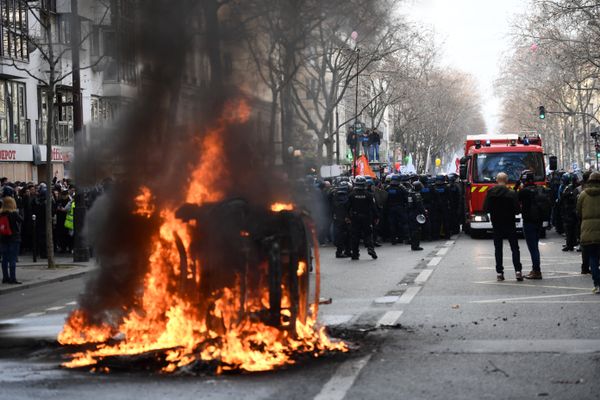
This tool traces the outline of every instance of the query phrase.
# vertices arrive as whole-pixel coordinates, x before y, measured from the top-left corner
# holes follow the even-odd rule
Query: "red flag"
[[[376,178],[376,175],[371,168],[367,159],[365,155],[361,155],[356,161],[356,171],[355,175],[369,176],[375,178]]]

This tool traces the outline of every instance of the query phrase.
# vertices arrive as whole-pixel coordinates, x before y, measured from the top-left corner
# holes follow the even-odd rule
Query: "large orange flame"
[[[182,285],[200,285],[202,265],[192,262],[182,266],[181,248],[185,249],[186,260],[191,260],[190,247],[192,222],[183,222],[175,217],[175,208],[157,210],[150,189],[142,186],[135,200],[134,213],[145,218],[156,217],[161,221],[160,229],[151,240],[152,247],[144,282],[135,309],[131,310],[122,321],[112,324],[106,323],[98,325],[87,320],[82,310],[76,310],[71,314],[58,338],[62,345],[95,344],[92,349],[75,353],[63,366],[78,367],[92,366],[109,356],[134,355],[155,351],[163,351],[167,363],[162,371],[170,372],[196,361],[219,360],[220,370],[238,369],[248,371],[263,371],[287,364],[293,364],[295,353],[306,353],[317,356],[331,350],[347,351],[346,343],[330,341],[323,328],[318,328],[316,322],[317,305],[313,303],[313,312],[305,319],[295,321],[294,330],[281,329],[250,318],[239,319],[238,311],[242,305],[249,311],[269,307],[268,291],[253,297],[243,298],[240,292],[240,275],[233,287],[223,289],[214,300],[210,315],[222,322],[220,328],[211,327],[198,306],[204,300],[191,298],[181,289]],[[222,200],[226,193],[215,189],[225,173],[223,159],[224,134],[229,124],[246,122],[250,114],[248,106],[243,101],[228,104],[218,125],[209,132],[201,142],[202,155],[193,171],[185,200],[198,205]],[[281,301],[282,317],[290,315],[286,307],[290,304],[289,289],[282,286],[283,297]],[[271,209],[275,212],[294,209],[292,204],[276,203]],[[301,276],[308,272],[306,262],[299,261],[296,275]],[[239,236],[249,236],[248,232],[242,231]],[[97,371],[107,371],[107,367],[99,367]]]

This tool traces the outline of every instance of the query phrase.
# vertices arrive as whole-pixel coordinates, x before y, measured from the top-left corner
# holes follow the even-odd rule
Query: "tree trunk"
[[[268,152],[269,162],[271,166],[275,165],[276,161],[276,155],[277,151],[275,147],[276,137],[276,126],[277,112],[278,98],[278,94],[277,90],[272,90],[272,101],[270,109],[270,114],[269,137],[269,148]]]

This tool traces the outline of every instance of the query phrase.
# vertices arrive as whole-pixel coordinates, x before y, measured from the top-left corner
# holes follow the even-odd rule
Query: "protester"
[[[594,286],[593,293],[600,294],[600,271],[599,267],[600,253],[600,172],[595,172],[591,174],[586,187],[580,195],[577,202],[577,214],[581,220],[581,228],[580,237],[581,243],[584,247],[589,258],[589,266],[592,276]]]
[[[518,198],[521,206],[523,225],[523,232],[532,261],[532,271],[524,277],[527,279],[542,279],[540,254],[539,247],[540,234],[543,228],[543,221],[550,219],[551,207],[550,197],[545,195],[542,188],[538,188],[535,183],[535,177],[533,171],[525,170],[521,176],[521,186],[518,194]],[[519,183],[514,187],[519,189]]]
[[[522,266],[520,260],[520,254],[515,223],[515,217],[520,211],[517,194],[507,188],[508,175],[502,172],[497,175],[496,180],[498,185],[488,191],[484,204],[484,210],[491,215],[491,219],[493,230],[497,278],[498,281],[504,281],[503,252],[503,239],[507,239],[511,248],[513,265],[514,267],[517,281],[523,281],[522,270]]]
[[[2,208],[0,211],[0,252],[2,256],[2,270],[3,278],[2,283],[17,284],[21,284],[16,277],[16,265],[21,239],[21,228],[23,220],[18,211],[15,199],[12,197],[4,197]]]
[[[373,128],[370,132],[369,137],[369,161],[373,162],[374,161],[379,161],[379,149],[381,141],[380,135],[377,129]]]

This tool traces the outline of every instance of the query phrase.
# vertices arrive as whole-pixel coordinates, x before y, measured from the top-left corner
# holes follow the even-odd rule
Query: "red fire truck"
[[[518,180],[524,170],[530,170],[534,172],[536,185],[546,185],[546,179],[544,153],[540,136],[530,137],[512,134],[508,135],[480,135],[468,136],[465,145],[465,155],[460,161],[460,174],[465,186],[465,231],[469,233],[474,237],[479,236],[492,229],[489,215],[484,212],[483,206],[487,191],[496,185],[496,175],[500,172],[506,172],[509,178],[509,186],[514,188],[514,183]],[[521,216],[517,215],[516,220],[518,230],[522,228]]]

